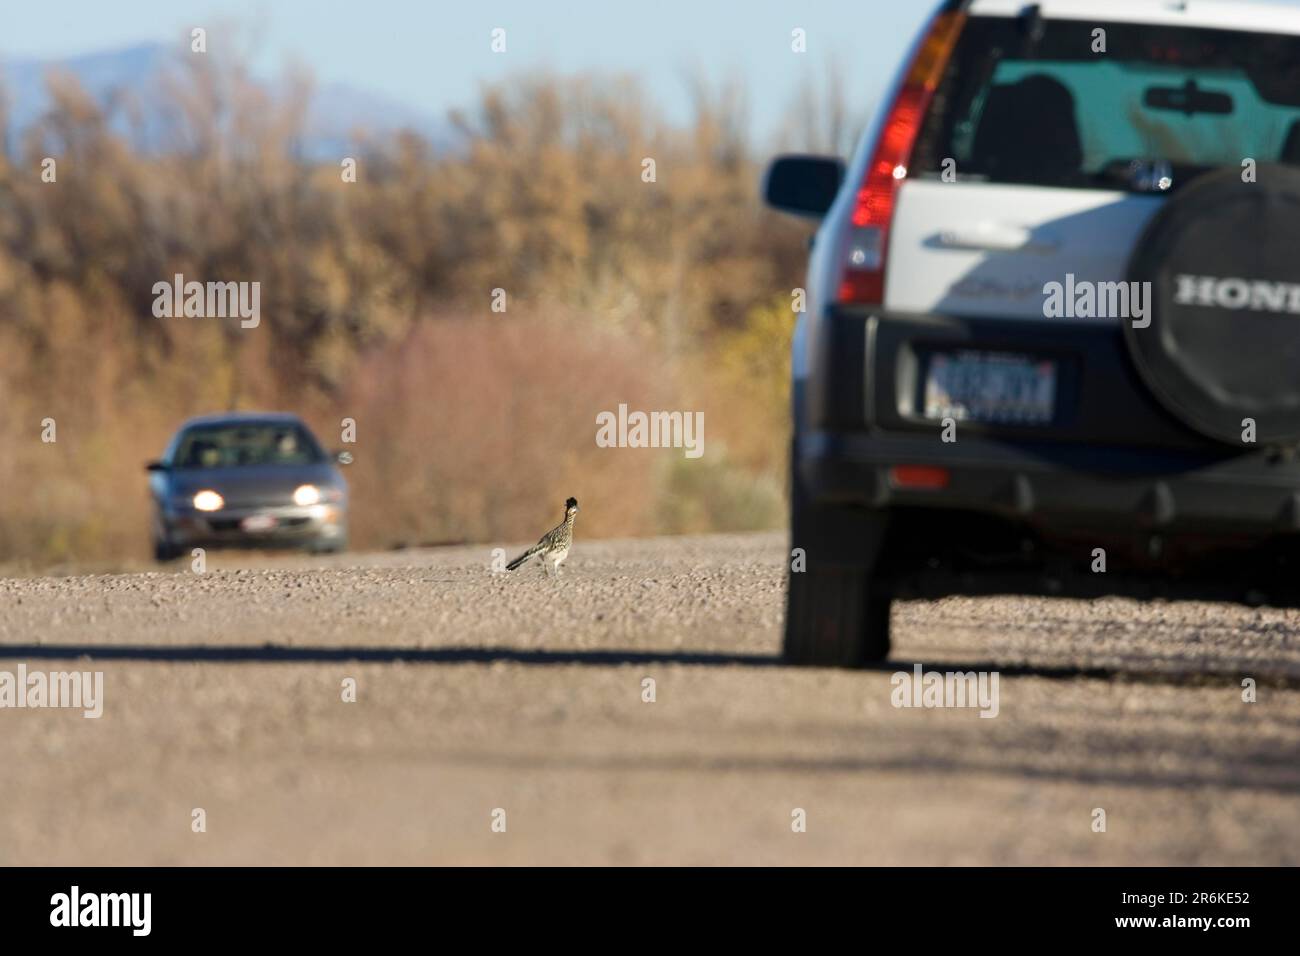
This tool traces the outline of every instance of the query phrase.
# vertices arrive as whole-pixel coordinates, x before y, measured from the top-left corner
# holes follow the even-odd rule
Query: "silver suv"
[[[820,220],[809,265],[806,313],[799,318],[793,351],[792,544],[807,562],[790,576],[784,654],[794,664],[858,666],[888,655],[890,602],[896,597],[987,593],[1163,595],[1295,604],[1300,581],[1300,9],[1262,4],[1135,0],[977,0],[942,5],[919,36],[854,159],[782,156],[768,170],[765,195],[776,208]]]

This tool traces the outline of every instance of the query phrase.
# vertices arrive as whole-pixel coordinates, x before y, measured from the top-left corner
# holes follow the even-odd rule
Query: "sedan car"
[[[153,542],[156,560],[172,560],[191,547],[298,547],[320,552],[340,552],[347,547],[348,487],[338,468],[299,418],[287,413],[244,413],[197,417],[184,423],[169,443],[161,460],[148,464],[153,502]]]

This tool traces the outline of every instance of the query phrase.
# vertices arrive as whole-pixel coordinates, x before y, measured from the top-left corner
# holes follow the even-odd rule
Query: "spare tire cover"
[[[1256,442],[1267,443],[1300,442],[1300,168],[1261,164],[1254,182],[1243,182],[1241,170],[1229,169],[1206,174],[1171,196],[1149,222],[1131,258],[1128,280],[1149,283],[1148,326],[1132,318],[1124,320],[1125,338],[1141,377],[1164,406],[1189,426],[1208,436],[1241,445],[1246,418],[1254,420]]]

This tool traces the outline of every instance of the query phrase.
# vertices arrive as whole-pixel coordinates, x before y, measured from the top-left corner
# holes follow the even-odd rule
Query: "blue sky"
[[[540,67],[564,73],[594,70],[619,71],[637,76],[671,119],[682,119],[690,113],[685,76],[699,69],[715,83],[733,77],[745,83],[753,131],[765,136],[789,108],[804,80],[821,80],[833,60],[844,72],[848,106],[859,117],[875,103],[910,39],[934,4],[927,0],[555,0],[217,0],[61,0],[57,3],[20,3],[9,0],[0,37],[0,56],[53,58],[112,49],[147,41],[180,42],[193,25],[209,29],[209,44],[238,43],[263,75],[274,76],[285,61],[308,65],[322,83],[340,82],[386,94],[432,115],[473,104],[481,84]],[[494,26],[507,29],[507,54],[493,54],[488,46]],[[807,30],[808,53],[797,55],[790,50],[792,28]]]

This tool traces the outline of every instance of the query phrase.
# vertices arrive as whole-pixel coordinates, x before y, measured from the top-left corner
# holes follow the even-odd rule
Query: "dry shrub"
[[[584,533],[595,536],[645,534],[655,531],[656,457],[667,452],[597,448],[596,414],[625,402],[635,407],[658,407],[669,391],[645,353],[625,337],[602,331],[585,318],[492,318],[444,318],[416,326],[409,335],[369,357],[355,372],[355,385],[337,408],[357,421],[356,462],[347,468],[353,497],[353,539],[359,544],[374,546],[402,543],[515,540],[534,537],[560,515],[563,500],[572,494],[582,502]]]

